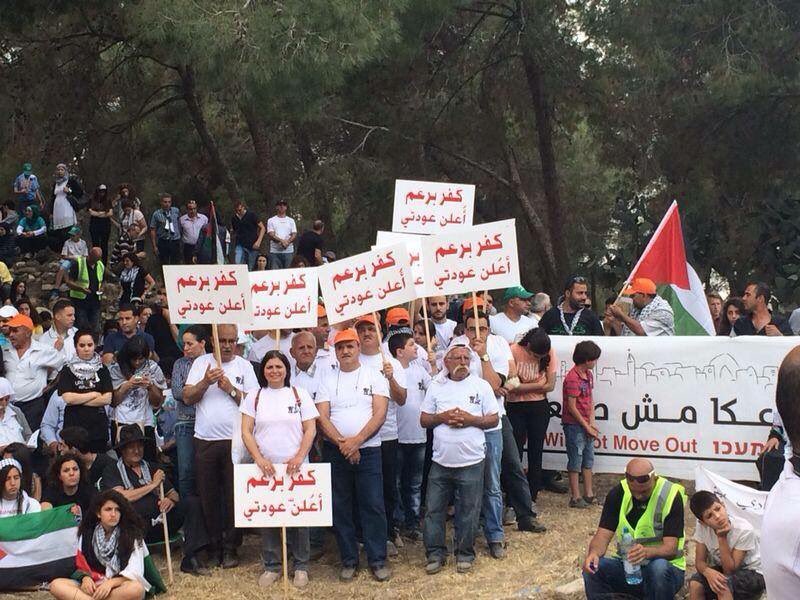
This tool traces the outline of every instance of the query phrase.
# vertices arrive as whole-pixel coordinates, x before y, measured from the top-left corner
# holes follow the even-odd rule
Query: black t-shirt
[[[580,314],[579,320],[573,331],[573,335],[589,335],[600,336],[604,335],[602,324],[596,314],[590,309],[583,309]],[[561,321],[559,306],[555,306],[544,313],[539,323],[538,327],[543,329],[550,335],[567,335],[568,333]],[[571,327],[576,313],[570,313],[564,312],[564,320],[569,328]]]
[[[121,331],[115,331],[108,334],[103,341],[103,353],[112,353],[116,355],[126,342],[134,337],[140,336],[143,337],[150,351],[153,352],[155,348],[155,342],[152,336],[148,333],[138,330],[135,334],[129,338],[124,335]]]
[[[259,221],[256,215],[252,212],[248,210],[240,219],[237,215],[233,217],[231,226],[236,235],[236,244],[251,250],[258,237],[259,228],[258,227]]]
[[[154,347],[159,359],[176,358],[180,356],[180,351],[175,341],[172,336],[170,325],[163,315],[155,311],[149,319],[145,328],[145,332],[151,335],[154,341]]]
[[[312,230],[303,232],[297,242],[297,254],[304,257],[309,263],[312,266],[316,265],[315,250],[323,251],[323,238],[317,233]]]
[[[111,465],[115,465],[116,461],[105,453],[98,453],[89,471],[89,480],[92,486],[98,489],[102,488],[101,480],[106,469]]]
[[[624,493],[621,483],[615,486],[608,494],[604,503],[599,526],[610,531],[616,531],[619,521],[619,515]],[[680,496],[674,499],[671,509],[664,519],[664,537],[682,538],[684,534],[684,508]],[[635,528],[639,520],[645,511],[649,500],[640,502],[633,498],[631,509],[627,514],[627,519],[631,526]]]
[[[766,336],[766,326],[757,332],[750,316],[744,315],[739,318],[734,324],[733,329],[737,337],[738,336],[759,335]],[[787,320],[777,315],[773,314],[769,324],[775,325],[784,336],[790,336],[794,335],[792,330]]]
[[[79,505],[84,516],[89,509],[95,490],[92,486],[81,481],[75,494],[71,496],[66,494],[62,487],[49,486],[43,491],[42,498],[42,502],[48,502],[54,507],[66,505],[74,503]]]
[[[157,487],[154,491],[132,503],[138,514],[148,520],[159,514],[158,502],[159,498],[159,491]],[[102,486],[103,490],[118,487],[124,488],[125,486],[121,475],[119,471],[117,462],[114,462],[105,469],[102,479]],[[130,468],[124,465],[128,478],[134,489],[142,487],[147,484]],[[173,484],[165,477],[163,484],[165,495],[174,490]],[[151,476],[158,470],[158,466],[148,462]]]
[[[94,452],[103,452],[108,448],[109,425],[105,406],[93,407],[82,405],[71,405],[67,404],[64,413],[64,427],[78,426],[87,430],[90,442],[90,449]],[[113,384],[107,367],[103,366],[97,371],[97,376],[85,379],[76,377],[69,367],[65,366],[60,372],[58,382],[58,393],[62,395],[69,392],[76,393],[98,392],[104,393],[113,392]]]

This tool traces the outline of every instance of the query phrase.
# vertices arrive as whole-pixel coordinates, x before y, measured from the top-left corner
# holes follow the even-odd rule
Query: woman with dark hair
[[[70,504],[74,504],[71,510],[74,515],[79,516],[87,513],[96,490],[87,481],[82,462],[76,454],[66,453],[57,456],[51,465],[49,473],[49,484],[45,489],[42,496],[41,509],[45,510],[55,507]]]
[[[89,329],[81,329],[73,335],[75,354],[61,370],[58,381],[58,391],[66,405],[64,412],[64,427],[80,426],[88,431],[91,452],[104,453],[109,449],[109,425],[106,408],[112,401],[113,384],[109,370],[102,362],[99,354],[97,354],[93,335]]]
[[[22,480],[22,489],[38,502],[41,498],[42,490],[42,485],[41,478],[33,470],[33,459],[31,450],[23,443],[13,443],[6,446],[2,454],[2,458],[12,458],[19,462],[22,468],[21,474]]]
[[[38,339],[44,331],[41,322],[40,315],[34,304],[30,298],[26,296],[23,296],[18,298],[14,305],[18,312],[30,318],[34,325],[32,333],[34,339]]]
[[[511,345],[511,350],[517,369],[517,375],[520,381],[519,386],[509,390],[506,399],[506,407],[521,458],[527,439],[528,457],[528,469],[527,476],[532,499],[535,503],[539,491],[544,487],[542,479],[542,456],[544,442],[550,419],[549,406],[546,395],[554,389],[556,377],[557,360],[548,335],[543,328],[534,328],[526,333],[518,343]]]
[[[720,328],[717,335],[722,336],[735,337],[736,335],[733,328],[734,324],[740,317],[746,313],[746,310],[742,299],[738,297],[729,297],[725,302],[722,309],[721,316]]]
[[[27,286],[25,281],[21,279],[14,279],[11,284],[10,292],[6,303],[13,305],[18,301],[18,299],[26,296]]]
[[[130,251],[122,257],[122,270],[119,276],[119,282],[122,288],[119,303],[120,305],[124,304],[141,303],[147,290],[151,290],[156,287],[156,282],[146,269],[141,266],[138,256]]]
[[[29,496],[25,489],[23,475],[23,467],[21,462],[13,458],[3,458],[0,462],[0,518],[37,512],[41,512],[41,506],[37,500]]]
[[[147,439],[145,443],[145,460],[154,461],[158,458],[153,424],[153,408],[158,408],[163,401],[163,391],[167,387],[164,375],[157,363],[149,359],[150,350],[143,336],[136,336],[126,341],[118,353],[116,362],[111,364],[109,369],[114,390],[112,400],[113,411],[112,422],[113,441],[118,440],[118,431],[125,424],[136,424],[143,430]]]
[[[255,267],[254,271],[264,271],[268,270],[268,257],[263,254],[259,254],[256,259]]]
[[[102,264],[108,264],[108,248],[113,212],[106,184],[101,184],[95,189],[89,202],[88,211],[90,216],[89,229],[92,246],[102,248]]]
[[[286,475],[296,474],[307,459],[316,434],[316,420],[319,414],[307,390],[290,386],[290,367],[288,359],[278,350],[267,351],[261,362],[258,374],[261,388],[248,394],[241,404],[243,442],[258,466],[267,478],[275,475],[274,464],[286,463]],[[309,528],[287,528],[286,535],[294,566],[294,585],[300,589],[308,584],[307,566],[310,552]],[[263,529],[262,537],[264,566],[265,571],[259,579],[259,586],[266,587],[280,579],[281,563],[281,539],[277,528]]]
[[[50,592],[57,600],[141,600],[152,587],[145,578],[144,561],[147,554],[143,538],[144,524],[129,502],[117,490],[108,490],[96,495],[78,528],[78,552],[76,558],[77,570],[72,579],[60,578],[50,582]]]

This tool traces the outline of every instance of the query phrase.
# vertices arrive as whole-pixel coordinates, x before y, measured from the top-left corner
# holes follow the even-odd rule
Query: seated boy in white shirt
[[[721,600],[747,600],[760,598],[765,589],[765,583],[761,570],[759,543],[759,534],[748,521],[728,514],[726,507],[715,494],[707,491],[698,491],[690,499],[690,509],[698,520],[694,538],[696,545],[696,572],[689,580],[690,600],[698,600],[715,598]]]

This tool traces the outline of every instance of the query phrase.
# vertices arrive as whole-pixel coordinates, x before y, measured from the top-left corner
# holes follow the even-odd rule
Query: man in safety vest
[[[88,328],[93,331],[97,331],[100,312],[100,288],[103,281],[105,267],[102,261],[102,250],[98,247],[92,247],[87,257],[76,257],[70,269],[67,285],[70,289],[69,296],[75,305],[76,319],[79,328]]]
[[[685,569],[684,540],[684,513],[685,491],[683,487],[657,475],[651,461],[637,457],[628,463],[624,479],[608,493],[605,501],[598,529],[590,543],[583,569],[586,598],[590,600],[607,597],[612,594],[626,594],[633,597],[654,600],[672,599],[683,585]],[[633,539],[625,557],[621,557],[618,549],[612,558],[604,556],[614,537],[619,548],[625,546],[623,536],[629,532]],[[627,576],[623,558],[633,565],[632,570],[640,569],[640,575]],[[638,576],[642,583],[630,583]]]

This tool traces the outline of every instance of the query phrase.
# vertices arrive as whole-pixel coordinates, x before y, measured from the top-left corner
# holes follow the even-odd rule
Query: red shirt
[[[568,397],[575,397],[577,410],[588,424],[593,408],[592,390],[593,386],[593,376],[591,371],[586,372],[586,378],[582,378],[574,366],[566,375],[562,387],[563,393],[562,416],[562,423],[573,424],[579,424],[569,411],[568,406]]]

